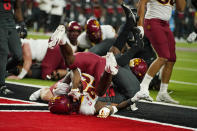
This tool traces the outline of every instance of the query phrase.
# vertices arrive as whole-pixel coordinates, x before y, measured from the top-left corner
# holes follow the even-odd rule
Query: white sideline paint
[[[51,112],[48,110],[0,110],[0,112]]]
[[[175,67],[172,69],[179,70],[192,71],[193,71],[197,72],[197,69],[193,68],[189,68],[181,67]]]
[[[178,61],[182,61],[189,62],[197,63],[197,60],[189,59],[184,59],[180,58],[182,59],[178,59]]]
[[[39,104],[41,103],[35,104],[12,104],[8,103],[10,104],[0,104],[1,105],[15,106],[49,106],[46,104],[47,105],[43,104]]]
[[[170,82],[180,84],[193,85],[197,86],[197,83],[186,82],[173,80],[170,80]]]
[[[151,102],[144,100],[140,100],[140,102],[149,103],[153,104],[164,105],[168,106],[177,107],[184,108],[197,110],[197,107],[188,106],[182,105],[173,104],[161,102],[157,102],[155,101]]]
[[[188,106],[180,105],[173,104],[160,102],[149,102],[144,100],[140,100],[140,102],[150,103],[154,104],[158,104],[162,105],[171,106],[184,108],[193,109],[197,110],[197,107]],[[27,85],[27,89],[29,87],[44,88],[48,86],[41,86],[29,84],[24,84],[16,82],[12,82],[6,81],[6,83],[8,83],[21,85],[25,86],[23,85]],[[181,84],[189,84],[187,83],[189,82],[182,83],[179,81]],[[171,82],[175,82],[177,81],[173,81]],[[188,83],[190,84],[192,84],[192,83]],[[193,83],[195,84],[197,84],[197,83]]]
[[[40,88],[49,88],[49,86],[42,86],[38,85],[28,84],[16,82],[6,81],[6,83],[14,84],[19,85],[31,87]]]
[[[4,97],[0,97],[0,99],[4,99],[16,101],[29,103],[31,104],[13,104],[7,103],[9,104],[3,103],[0,104],[1,105],[20,105],[18,106],[23,105],[27,105],[25,106],[29,105],[32,106],[30,105],[35,106],[41,106],[39,105],[45,106],[49,104],[35,102],[31,101],[20,100],[18,99],[10,98]]]
[[[163,125],[168,126],[180,128],[193,130],[197,130],[194,128],[188,127],[176,125],[165,123],[163,123],[151,120],[148,120],[136,118],[127,117],[118,115],[112,115],[113,117],[122,118],[126,119],[133,120],[137,121],[150,123]]]

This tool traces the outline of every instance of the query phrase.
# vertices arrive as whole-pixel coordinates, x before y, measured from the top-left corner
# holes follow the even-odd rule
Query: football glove
[[[22,37],[23,39],[27,37],[27,30],[26,26],[24,22],[20,22],[16,27],[18,33],[21,39]]]

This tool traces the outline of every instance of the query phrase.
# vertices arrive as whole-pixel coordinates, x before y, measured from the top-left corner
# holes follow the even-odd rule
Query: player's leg
[[[130,31],[132,31],[133,28],[136,27],[137,18],[133,11],[127,6],[124,3],[122,4],[121,5],[125,13],[126,17],[126,23],[122,25],[119,31],[118,36],[116,40],[110,50],[112,52],[115,54],[116,54],[120,53],[123,47],[124,47],[127,40],[128,35]]]
[[[174,100],[174,99],[171,98],[167,91],[169,82],[170,80],[173,68],[176,61],[175,44],[175,42],[173,34],[169,28],[165,28],[167,29],[166,30],[168,29],[168,38],[169,42],[168,40],[169,45],[170,57],[168,60],[168,61],[164,66],[163,71],[162,69],[161,83],[159,92],[156,99],[158,101],[166,102],[169,103],[178,104],[179,102]]]
[[[41,65],[42,69],[42,79],[50,79],[53,71],[56,70],[62,61],[63,58],[62,57],[61,52],[58,44],[57,46],[56,46],[52,49],[49,48],[47,51],[47,52],[43,60]],[[66,70],[66,67],[65,68]]]
[[[0,29],[0,37],[1,41],[0,48],[0,56],[1,60],[0,65],[0,94],[6,95],[8,94],[12,94],[13,92],[7,89],[6,85],[5,84],[6,68],[8,53],[9,52],[8,49],[8,38],[7,40],[8,35],[8,31],[4,29]]]
[[[145,33],[147,37],[150,41],[153,47],[157,53],[158,57],[150,66],[142,81],[140,85],[140,91],[136,93],[136,94],[133,99],[134,101],[140,98],[145,99],[151,100],[149,94],[149,90],[148,92],[149,85],[151,81],[155,75],[160,69],[163,65],[165,65],[168,60],[169,57],[170,59],[170,52],[168,48],[168,44],[165,43],[168,43],[168,38],[165,34],[165,28],[160,25],[160,21],[150,19],[152,20],[145,20],[145,24],[144,25],[145,29]],[[150,28],[147,28],[147,26],[149,26],[151,27],[151,31]],[[154,37],[151,36],[155,35],[154,36]]]
[[[8,61],[7,65],[6,70],[9,70],[17,66],[18,63],[22,61],[22,51],[21,42],[18,34],[16,29],[9,29],[10,34],[9,37],[8,41],[10,53],[12,54],[12,56]]]
[[[124,94],[125,98],[128,99],[132,97],[139,91],[140,87],[140,83],[136,77],[131,71],[128,65],[124,67],[120,67],[118,72],[117,75],[114,76],[112,82],[113,80],[113,82],[118,88],[120,93]]]

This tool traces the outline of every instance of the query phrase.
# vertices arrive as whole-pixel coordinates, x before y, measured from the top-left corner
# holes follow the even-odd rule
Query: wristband
[[[18,76],[17,77],[21,79],[23,79],[27,73],[27,72],[23,67],[22,70]]]
[[[113,113],[111,114],[116,114],[114,113],[118,112],[118,110],[116,106],[112,106],[113,110]]]

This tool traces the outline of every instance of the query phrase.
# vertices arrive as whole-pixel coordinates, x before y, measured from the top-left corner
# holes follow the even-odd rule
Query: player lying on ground
[[[51,48],[52,48],[58,44],[60,45],[61,51],[65,61],[67,67],[72,70],[78,68],[84,73],[86,73],[92,75],[95,79],[96,94],[99,96],[103,96],[107,89],[111,83],[112,75],[116,75],[118,72],[118,65],[123,66],[124,64],[128,64],[131,58],[133,58],[133,51],[136,52],[134,48],[132,48],[118,59],[121,61],[117,64],[116,60],[114,57],[113,53],[107,53],[106,57],[101,57],[89,52],[79,52],[74,54],[70,48],[68,39],[64,37],[65,27],[62,25],[60,25],[53,34],[50,39],[49,46]],[[132,34],[136,34],[136,33],[134,29],[136,26],[136,17],[130,9],[129,11],[125,12],[127,17],[126,28],[127,26],[126,32],[129,28],[134,33]],[[115,52],[118,50],[120,51],[123,47],[124,46],[126,41],[121,41],[118,36],[117,40],[113,46],[112,51]],[[78,89],[74,90],[70,90],[74,92],[78,91],[76,90]],[[122,5],[123,9],[126,8],[124,7],[126,6]],[[74,85],[72,89],[76,89]],[[122,40],[125,37],[121,37]]]
[[[41,99],[46,101],[50,101],[49,108],[52,113],[60,113],[69,114],[73,112],[86,115],[92,115],[99,114],[98,117],[105,118],[111,114],[115,113],[120,109],[124,108],[130,105],[132,105],[132,110],[136,110],[135,104],[129,99],[118,104],[113,103],[109,105],[107,102],[103,102],[98,100],[98,96],[96,94],[96,90],[94,85],[95,81],[94,77],[90,75],[85,73],[81,73],[79,69],[75,69],[66,75],[65,78],[55,84],[49,88],[47,88],[41,89],[37,91],[30,96],[30,100],[35,100],[41,97]],[[73,83],[74,84],[78,85],[79,91],[78,95],[80,95],[80,96],[79,100],[74,100],[73,102],[73,98],[68,96],[70,96],[74,95],[70,91],[72,87]],[[67,96],[62,96],[62,95],[66,95]]]

